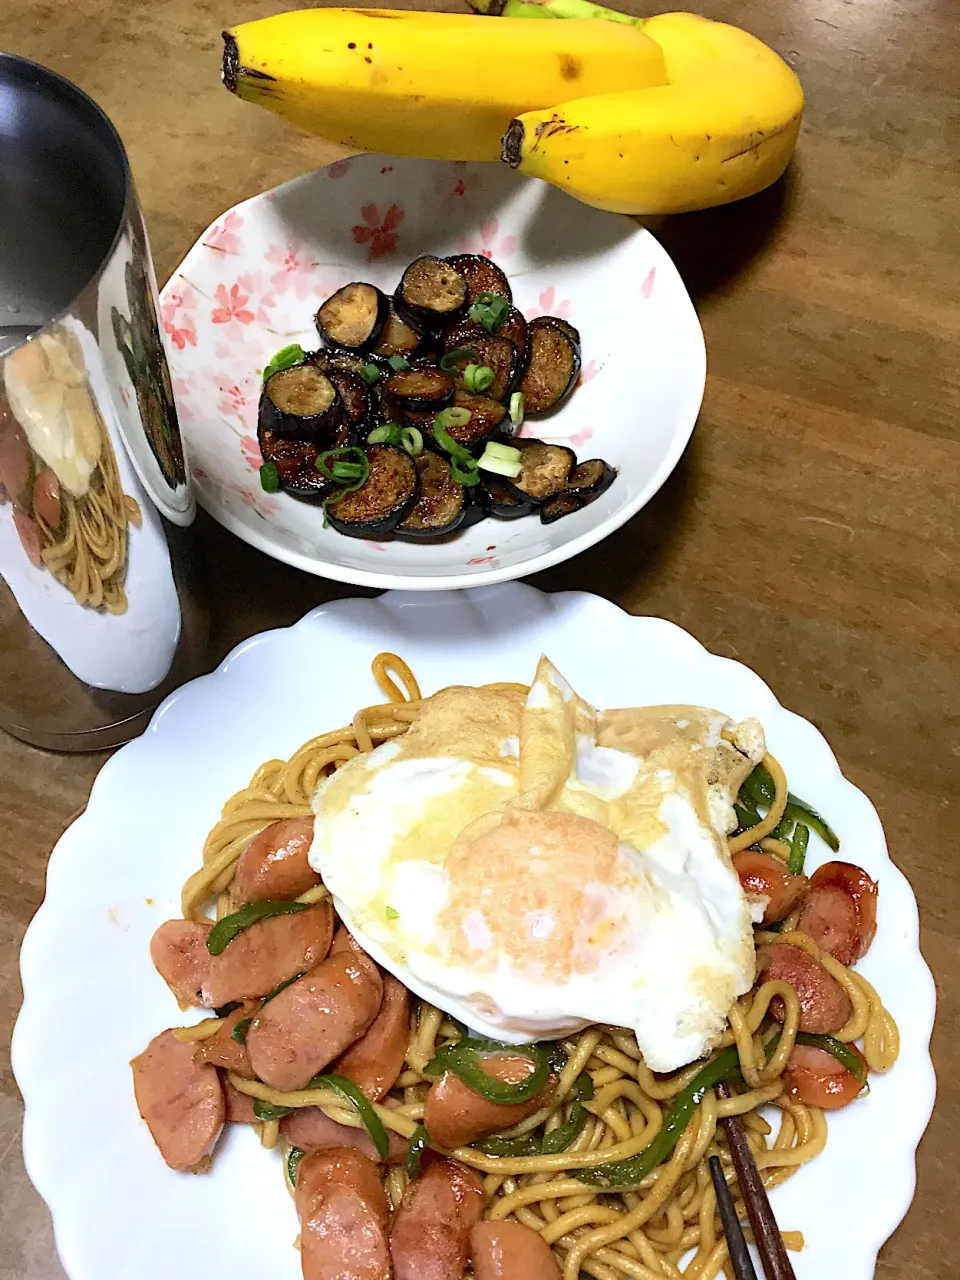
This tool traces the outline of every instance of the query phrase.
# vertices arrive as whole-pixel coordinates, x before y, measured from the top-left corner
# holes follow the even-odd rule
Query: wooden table
[[[955,1208],[960,1192],[960,1088],[947,1046],[960,1012],[956,858],[960,652],[957,491],[960,463],[960,93],[953,0],[704,0],[704,13],[745,26],[787,56],[805,83],[808,109],[797,163],[781,185],[744,205],[674,220],[656,229],[684,275],[706,330],[710,372],[700,424],[681,466],[654,502],[618,534],[578,559],[533,579],[543,589],[588,588],[637,613],[661,614],[688,629],[712,650],[747,663],[767,681],[783,703],[815,721],[830,740],[848,777],[870,794],[880,811],[894,857],[911,879],[920,902],[925,954],[941,984],[941,1015],[934,1048],[941,1069],[940,1102],[920,1151],[917,1202],[882,1256],[877,1274],[884,1280],[956,1276]],[[267,0],[35,1],[0,0],[0,47],[44,62],[88,90],[113,117],[129,149],[161,280],[221,210],[327,159],[322,145],[231,97],[218,85],[219,29],[282,7]],[[47,851],[82,804],[103,757],[54,758],[0,737],[0,1042],[6,1045],[20,999],[16,960],[21,935],[42,898]],[[200,530],[219,589],[217,655],[255,630],[291,622],[309,607],[347,591],[274,564],[204,519]],[[47,1211],[24,1175],[19,1146],[21,1103],[4,1053],[0,1077],[0,1276],[26,1280],[61,1278]],[[247,584],[239,601],[226,583]]]

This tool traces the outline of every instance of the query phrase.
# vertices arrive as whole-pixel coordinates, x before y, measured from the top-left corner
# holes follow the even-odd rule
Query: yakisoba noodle
[[[657,1076],[643,1064],[632,1031],[596,1025],[560,1042],[568,1056],[549,1104],[501,1136],[549,1134],[569,1117],[577,1076],[587,1071],[595,1088],[586,1125],[566,1150],[549,1155],[496,1156],[469,1145],[451,1154],[485,1176],[487,1218],[516,1220],[538,1231],[554,1250],[566,1280],[576,1280],[581,1272],[601,1280],[708,1280],[730,1269],[707,1159],[718,1153],[731,1182],[735,1178],[720,1119],[739,1115],[766,1187],[777,1186],[825,1148],[827,1128],[823,1111],[787,1097],[781,1077],[797,1038],[800,1009],[794,988],[781,981],[767,981],[733,1004],[727,1029],[715,1052],[735,1045],[745,1089],[722,1101],[708,1088],[668,1159],[627,1190],[599,1189],[577,1180],[577,1171],[599,1169],[643,1152],[660,1132],[670,1105],[703,1068],[703,1060],[667,1076]],[[205,843],[202,868],[183,886],[182,906],[185,918],[204,919],[203,908],[215,896],[218,918],[232,910],[230,886],[239,854],[270,822],[311,815],[310,800],[318,780],[355,754],[405,732],[417,715],[422,696],[413,673],[400,657],[386,652],[374,659],[373,674],[389,701],[360,711],[350,725],[310,740],[287,761],[272,760],[259,767],[247,788],[231,797]],[[850,997],[853,1014],[835,1038],[847,1042],[860,1039],[870,1071],[884,1072],[896,1061],[898,1029],[871,985],[796,929],[797,910],[779,933],[758,931],[756,944],[778,941],[801,947],[822,963]],[[423,1071],[440,1046],[459,1037],[459,1029],[436,1007],[415,999],[405,1065],[387,1105],[374,1106],[383,1126],[409,1139],[423,1116],[425,1094],[434,1080]],[[341,1125],[361,1127],[357,1113],[329,1089],[284,1092],[232,1074],[229,1081],[239,1092],[279,1107],[317,1106]],[[784,858],[790,849],[770,836],[787,804],[786,776],[776,760],[767,754],[763,762],[774,781],[777,795],[759,826],[729,839],[732,853],[762,840],[767,851]],[[405,1169],[392,1165],[384,1175],[388,1200],[396,1209],[408,1184]],[[186,1040],[212,1034],[220,1022],[215,1018],[176,1033]],[[277,1144],[277,1121],[262,1124],[261,1139],[266,1147]],[[782,1028],[768,1017],[770,1002],[779,996],[785,1009]],[[782,1113],[777,1135],[760,1111],[771,1104]],[[786,1230],[787,1248],[802,1248],[802,1234]],[[299,900],[318,901],[328,892],[320,885]],[[768,1058],[769,1041],[774,1027],[781,1037]],[[693,1249],[693,1258],[681,1269],[681,1260]]]
[[[74,596],[80,604],[118,614],[124,613],[129,605],[124,587],[127,563],[128,524],[141,526],[141,510],[136,500],[123,492],[113,447],[98,411],[94,409],[103,440],[99,458],[87,492],[79,498],[63,491],[61,521],[56,530],[47,525],[38,512],[35,516],[45,538],[41,556],[47,568]]]

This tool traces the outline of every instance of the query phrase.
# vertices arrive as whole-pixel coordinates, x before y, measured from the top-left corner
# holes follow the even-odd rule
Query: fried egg
[[[517,685],[448,688],[428,698],[408,733],[346,762],[317,788],[313,804],[317,820],[310,861],[327,885],[343,921],[366,949],[413,991],[482,1033],[509,1044],[562,1036],[595,1022],[631,1028],[648,1067],[672,1071],[705,1054],[721,1036],[731,1003],[753,985],[755,964],[750,910],[727,852],[726,835],[736,824],[732,805],[740,785],[764,752],[763,730],[755,720],[736,725],[720,712],[687,705],[597,711],[580,697],[545,657],[530,688]]]

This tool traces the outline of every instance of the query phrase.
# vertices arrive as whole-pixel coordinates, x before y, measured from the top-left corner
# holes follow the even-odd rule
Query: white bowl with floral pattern
[[[537,180],[519,178],[503,166],[410,160],[367,155],[337,162],[233,207],[201,236],[161,293],[161,309],[178,409],[201,505],[227,529],[271,556],[323,577],[360,585],[428,590],[467,587],[517,578],[562,562],[600,541],[636,514],[658,490],[677,463],[693,430],[705,386],[704,340],[692,303],[673,264],[654,236],[628,219],[587,208]],[[324,527],[321,509],[285,494],[267,494],[260,486],[256,423],[262,370],[276,350],[297,341],[308,350],[319,345],[313,319],[320,302],[348,281],[364,278],[391,292],[408,261],[424,253],[476,252],[493,258],[509,276],[516,305],[529,317],[550,313],[570,320],[582,333],[582,382],[561,409],[547,420],[525,422],[522,433],[571,445],[580,460],[600,455],[620,470],[615,484],[593,504],[548,526],[534,516],[508,522],[489,519],[431,544],[352,539]]]

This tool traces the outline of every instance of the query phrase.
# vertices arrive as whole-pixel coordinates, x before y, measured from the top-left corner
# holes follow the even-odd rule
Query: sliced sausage
[[[0,399],[0,484],[15,504],[27,505],[29,501],[29,482],[32,468],[30,447],[25,435],[2,399]]]
[[[282,1135],[292,1145],[307,1151],[323,1151],[338,1147],[353,1148],[375,1162],[382,1162],[382,1158],[365,1128],[356,1128],[339,1124],[317,1107],[306,1107],[298,1109],[282,1119],[280,1125]],[[387,1162],[401,1162],[406,1158],[409,1142],[392,1130],[387,1130],[390,1147],[387,1158]]]
[[[62,516],[62,507],[59,480],[51,468],[43,467],[38,472],[35,478],[33,489],[33,512],[51,529],[58,529]]]
[[[218,1073],[214,1067],[196,1063],[194,1059],[195,1047],[193,1043],[180,1041],[168,1029],[152,1040],[143,1053],[132,1061],[135,1094],[138,1108],[165,1162],[173,1169],[184,1171],[201,1171],[220,1134],[225,1119],[225,1103]]]
[[[210,956],[206,944],[212,926],[206,922],[171,920],[160,926],[151,940],[151,956],[155,965],[181,1003],[213,1008],[238,1000],[260,998],[271,993],[282,982],[317,965],[328,953],[333,931],[333,910],[326,900],[304,911],[266,918],[239,933],[218,956]]]
[[[829,1109],[838,1109],[857,1099],[864,1087],[863,1083],[830,1053],[817,1047],[797,1044],[794,1048],[782,1077],[788,1094],[805,1105]],[[866,1062],[856,1045],[848,1046],[862,1062],[865,1079],[867,1068]]]
[[[368,958],[367,954],[346,927],[342,925],[336,931],[330,952],[330,956],[347,951],[362,955]]]
[[[431,1138],[442,1147],[454,1149],[507,1129],[523,1120],[541,1107],[553,1084],[548,1083],[538,1095],[522,1103],[504,1104],[488,1101],[472,1090],[454,1072],[446,1072],[431,1087],[425,1099],[423,1122]],[[505,1054],[482,1059],[479,1064],[486,1074],[505,1083],[519,1084],[536,1069],[528,1057]]]
[[[313,837],[313,818],[282,819],[271,824],[250,843],[239,858],[231,891],[238,906],[254,901],[269,900],[292,900],[319,884],[320,878],[309,865],[308,856]]]
[[[236,1089],[224,1075],[221,1080],[225,1104],[227,1122],[242,1124],[261,1124],[254,1111],[254,1099]]]
[[[315,1151],[304,1156],[297,1172],[295,1200],[301,1224],[301,1262],[304,1280],[391,1280],[391,1266],[387,1232],[389,1209],[377,1165],[356,1150],[342,1147],[326,1151]]]
[[[23,549],[30,563],[37,568],[41,568],[43,564],[42,556],[43,538],[41,528],[35,519],[20,508],[15,508],[13,512],[13,522]]]
[[[195,1060],[200,1063],[207,1063],[249,1079],[255,1078],[244,1042],[234,1039],[233,1033],[238,1023],[252,1018],[260,1007],[257,1001],[245,1001],[236,1009],[227,1015],[218,1029],[213,1035],[198,1043],[195,1052]]]
[[[470,1250],[475,1280],[560,1280],[561,1271],[550,1247],[536,1231],[516,1221],[480,1221],[471,1231]]]
[[[371,1101],[379,1102],[391,1089],[402,1071],[410,1034],[409,1019],[409,993],[406,987],[391,975],[383,975],[383,997],[379,1012],[364,1035],[343,1054],[334,1065],[333,1070],[354,1082]]]
[[[383,997],[383,983],[375,966],[366,957],[343,951],[324,961],[263,1006],[248,1030],[246,1045],[256,1077],[278,1090],[303,1089],[313,1077],[362,1036],[377,1015]]]
[[[483,1184],[471,1170],[453,1160],[436,1158],[430,1162],[422,1176],[408,1186],[390,1234],[390,1247],[393,1260],[395,1280],[462,1280],[469,1250],[470,1233],[481,1217],[484,1195]]]
[[[785,943],[776,943],[758,952],[760,970],[769,980],[786,982],[795,989],[800,1005],[800,1030],[817,1034],[830,1034],[840,1029],[851,1017],[852,1005],[844,989],[821,964],[801,948]],[[771,1015],[782,1022],[785,1015],[784,1002],[776,996],[770,1006]]]
[[[866,953],[876,933],[877,883],[858,866],[843,862],[830,862],[820,867],[811,878],[811,894],[797,926],[844,965],[852,965]]]
[[[782,920],[791,912],[807,892],[808,882],[805,876],[790,874],[782,862],[774,856],[748,849],[736,854],[732,861],[743,889],[748,898],[767,898],[762,919],[763,923],[770,923]]]

